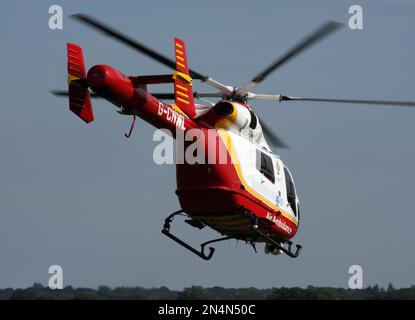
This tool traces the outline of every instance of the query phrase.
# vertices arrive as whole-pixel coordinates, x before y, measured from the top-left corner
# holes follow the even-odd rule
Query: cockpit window
[[[296,196],[295,187],[290,174],[286,168],[284,168],[285,180],[286,183],[287,199],[293,211],[295,216],[297,217],[297,211]]]
[[[261,151],[257,149],[256,152],[256,167],[259,172],[260,172],[273,183],[275,182],[274,170],[272,161],[271,157]]]

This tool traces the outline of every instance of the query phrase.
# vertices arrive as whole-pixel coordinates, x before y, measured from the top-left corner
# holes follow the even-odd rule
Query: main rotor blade
[[[209,92],[194,92],[193,94],[195,98],[202,98],[207,97],[218,98],[222,98],[223,94],[222,92],[213,93]],[[172,100],[176,99],[175,98],[175,94],[173,93],[149,93],[153,96],[159,99]],[[58,97],[68,97],[70,93],[66,90],[60,90],[56,89],[54,90],[50,90],[50,93]],[[90,92],[91,97],[94,98],[102,98],[102,96],[95,92]]]
[[[196,98],[221,98],[223,97],[223,93],[221,92],[216,93],[204,92],[194,92],[193,95]],[[175,98],[175,94],[173,93],[151,93],[151,95],[159,99],[172,100],[176,99]]]
[[[219,90],[225,94],[230,94],[234,91],[234,87],[225,85],[210,77],[209,77],[206,79],[201,81]]]
[[[66,90],[60,90],[56,89],[54,90],[50,90],[50,93],[58,97],[67,97],[69,96],[69,92]],[[93,92],[89,92],[92,99],[93,98],[101,98],[101,96],[97,93]]]
[[[258,118],[262,128],[262,130],[266,140],[270,145],[271,146],[275,148],[289,148],[291,147],[287,144],[273,132],[273,130],[269,127],[260,119],[259,118],[257,114],[257,116]]]
[[[215,93],[209,92],[194,92],[193,94],[195,98],[223,98],[223,92],[213,92]]]
[[[176,65],[173,60],[161,54],[139,42],[122,33],[90,16],[83,14],[77,14],[70,16],[80,22],[85,24],[102,32],[107,35],[125,44],[149,57],[165,65],[174,70],[176,69]],[[206,80],[209,78],[204,75],[193,70],[189,69],[190,76],[194,79]]]
[[[399,101],[377,100],[366,100],[344,99],[337,99],[315,98],[293,97],[289,96],[280,96],[280,101],[309,101],[322,102],[343,103],[356,104],[379,105],[400,106],[415,107],[415,102],[411,101]]]
[[[69,96],[69,92],[66,90],[50,90],[49,92],[54,95],[60,97],[65,97]]]
[[[249,100],[271,100],[280,102],[282,100],[282,96],[280,95],[275,95],[259,94],[248,92],[247,97],[245,97]]]
[[[305,38],[300,42],[275,61],[269,66],[260,73],[249,83],[245,86],[237,90],[237,95],[244,96],[261,82],[271,73],[291,59],[303,51],[324,38],[334,31],[338,29],[342,26],[342,23],[337,22],[333,21],[327,21],[315,31]]]

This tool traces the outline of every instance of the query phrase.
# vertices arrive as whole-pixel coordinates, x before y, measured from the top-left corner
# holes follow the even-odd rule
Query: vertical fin
[[[176,70],[173,75],[174,82],[175,102],[178,107],[191,118],[194,118],[196,115],[192,86],[192,79],[189,74],[189,71],[186,53],[185,43],[179,38],[174,38],[175,61],[176,65]]]
[[[67,55],[68,79],[69,101],[69,109],[87,123],[93,121],[94,119],[90,95],[86,81],[86,73],[83,55],[81,47],[75,44],[69,43],[67,45]]]

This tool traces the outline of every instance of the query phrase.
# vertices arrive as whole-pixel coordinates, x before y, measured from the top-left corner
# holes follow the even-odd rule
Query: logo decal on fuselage
[[[282,207],[284,205],[284,201],[282,197],[278,195],[276,199],[276,204],[280,207]]]
[[[166,118],[166,120],[172,123],[177,127],[183,130],[185,130],[185,121],[184,116],[180,114],[176,111],[161,102],[159,102],[158,107],[158,115]]]
[[[277,215],[271,212],[267,212],[266,216],[266,220],[267,219],[276,224],[283,230],[290,234],[292,233],[292,228],[286,225],[285,221],[282,220],[277,218]]]

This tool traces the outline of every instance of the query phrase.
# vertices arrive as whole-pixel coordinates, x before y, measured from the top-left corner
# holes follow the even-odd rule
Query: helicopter
[[[283,253],[293,258],[298,257],[303,247],[297,243],[294,248],[291,240],[297,233],[300,221],[300,202],[291,172],[274,150],[289,146],[267,126],[248,103],[252,100],[267,100],[275,102],[304,101],[402,106],[415,106],[415,102],[405,101],[390,101],[310,98],[282,95],[259,94],[251,91],[273,72],[293,58],[342,27],[342,22],[327,21],[295,45],[256,76],[243,87],[235,87],[221,83],[213,78],[189,68],[185,42],[179,38],[174,38],[174,60],[162,54],[91,16],[84,14],[75,14],[70,17],[112,38],[172,69],[172,74],[127,76],[110,65],[95,65],[86,71],[82,48],[74,43],[67,43],[68,90],[51,90],[54,95],[69,97],[69,109],[87,123],[94,120],[91,98],[102,98],[119,108],[118,113],[133,117],[129,132],[124,135],[130,138],[137,116],[157,128],[169,130],[178,143],[178,135],[194,130],[211,137],[216,144],[212,149],[206,139],[200,139],[199,146],[204,150],[204,157],[211,157],[215,161],[176,163],[177,181],[177,194],[181,209],[170,214],[164,221],[162,233],[204,260],[211,260],[216,248],[206,246],[217,242],[232,239],[241,240],[253,246],[256,252],[256,243],[264,243],[264,253],[278,255]],[[222,237],[202,243],[199,250],[171,233],[171,225],[175,216],[184,216],[187,224],[197,229],[209,227],[220,233]],[[147,90],[147,85],[173,84],[175,93],[152,93]],[[216,89],[215,92],[193,92],[193,80],[199,81]],[[217,102],[209,105],[197,104],[195,99],[218,98]],[[225,161],[220,162],[218,148],[224,155]],[[175,100],[170,104],[163,101]],[[190,147],[185,143],[184,148]]]

